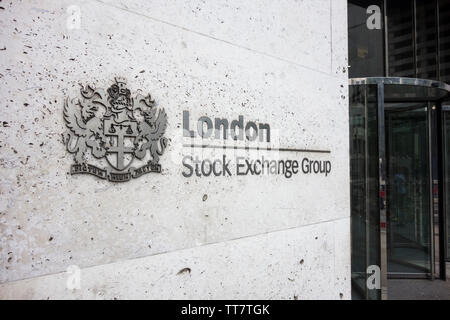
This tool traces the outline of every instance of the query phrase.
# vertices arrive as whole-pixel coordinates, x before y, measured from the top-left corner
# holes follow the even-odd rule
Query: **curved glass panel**
[[[438,81],[422,79],[394,77],[370,77],[368,78],[358,78],[350,79],[350,85],[381,84],[385,87],[384,91],[385,101],[436,101],[444,99],[450,92],[450,85]]]
[[[370,266],[380,266],[379,212],[378,189],[378,151],[377,104],[377,85],[365,86],[350,86],[350,128],[351,194],[351,209],[352,213],[351,220],[352,246],[352,272],[353,294],[354,299],[380,299],[380,292],[375,288],[367,288],[368,272]]]
[[[447,254],[446,256],[447,260],[450,260],[450,105],[449,107],[449,111],[444,112],[443,119],[443,151],[444,159],[443,163],[444,171],[444,179],[443,183],[444,187],[444,206],[446,213],[447,228],[446,232],[447,240],[446,238],[447,246]]]
[[[386,84],[384,92],[385,92],[385,101],[432,101],[439,100],[445,97],[448,93],[447,91],[437,88],[427,87],[423,87],[411,85]]]

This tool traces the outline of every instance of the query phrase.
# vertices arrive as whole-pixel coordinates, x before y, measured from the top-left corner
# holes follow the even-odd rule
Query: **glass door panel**
[[[428,126],[428,108],[426,103],[416,104],[386,104],[385,122],[386,128],[387,180],[388,193],[387,218],[388,226],[388,275],[393,276],[398,275],[427,274],[431,273],[431,237],[430,214],[430,156]]]
[[[444,169],[444,178],[443,182],[444,188],[444,206],[446,214],[446,231],[447,240],[446,238],[447,245],[446,256],[447,260],[450,260],[450,111],[445,112],[443,117],[444,121],[444,137],[443,141],[444,143],[443,147],[444,161],[443,165]]]

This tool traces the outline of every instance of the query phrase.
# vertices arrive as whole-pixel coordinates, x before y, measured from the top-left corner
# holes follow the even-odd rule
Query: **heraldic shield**
[[[138,136],[137,122],[127,121],[120,123],[115,122],[114,119],[104,119],[104,135],[110,138],[110,145],[106,152],[106,158],[111,167],[119,171],[123,171],[133,162],[135,149],[135,140]]]
[[[114,83],[106,91],[102,89],[95,89],[89,86],[82,87],[80,91],[80,97],[73,99],[66,99],[64,110],[64,118],[68,131],[63,135],[63,139],[69,153],[74,154],[74,163],[71,167],[71,174],[89,174],[114,182],[125,182],[148,173],[161,173],[161,166],[158,161],[166,149],[168,140],[164,136],[167,126],[167,115],[164,109],[157,109],[150,95],[144,96],[138,93],[134,98],[126,85],[126,80],[122,78],[116,78]],[[101,167],[88,161],[101,162],[103,159],[110,167]],[[138,167],[134,166],[136,161],[140,163]]]

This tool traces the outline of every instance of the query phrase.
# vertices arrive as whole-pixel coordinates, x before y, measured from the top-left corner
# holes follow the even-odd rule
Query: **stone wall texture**
[[[156,299],[183,298],[203,299],[350,299],[350,232],[347,55],[347,0],[225,0],[211,1],[189,0],[145,0],[18,1],[0,3],[0,209],[0,299]],[[62,141],[64,100],[79,94],[80,84],[108,88],[116,77],[127,77],[129,90],[152,94],[158,106],[166,110],[169,120],[166,135],[169,139],[168,147],[161,159],[162,173],[146,175],[123,184],[117,184],[83,175],[72,176],[69,172],[73,160]],[[189,111],[193,122],[202,116],[236,119],[242,114],[246,120],[270,124],[274,136],[283,148],[331,150],[330,154],[289,153],[279,157],[301,160],[305,157],[333,162],[331,175],[297,175],[289,179],[279,176],[183,177],[182,158],[191,151],[185,148],[182,127],[184,109]],[[224,152],[203,150],[199,152],[202,157],[216,156]],[[75,288],[69,283],[74,274],[81,276],[80,286]]]

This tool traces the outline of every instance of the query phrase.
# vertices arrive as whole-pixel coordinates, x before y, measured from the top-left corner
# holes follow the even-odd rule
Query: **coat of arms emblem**
[[[144,96],[138,93],[133,98],[124,78],[116,78],[114,83],[106,90],[94,88],[88,85],[81,88],[79,97],[74,99],[66,98],[63,115],[68,130],[62,137],[69,153],[74,154],[74,162],[71,166],[70,174],[90,174],[114,182],[125,182],[148,173],[161,173],[161,166],[158,161],[166,149],[168,140],[164,136],[167,125],[167,115],[164,109],[158,109],[150,94]],[[100,167],[97,162],[103,162],[107,167]],[[136,162],[140,163],[138,167],[134,166]]]

